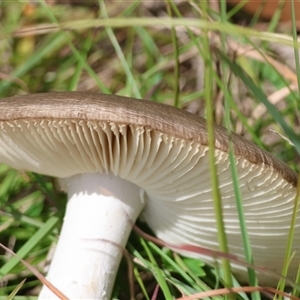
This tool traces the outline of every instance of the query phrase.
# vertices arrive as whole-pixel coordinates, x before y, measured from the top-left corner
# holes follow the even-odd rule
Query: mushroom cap
[[[110,172],[139,186],[145,191],[146,207],[143,215],[147,222],[158,237],[172,244],[190,244],[215,249],[219,248],[218,243],[209,166],[206,120],[190,113],[167,105],[124,97],[84,92],[68,92],[25,95],[2,99],[0,103],[0,162],[7,164],[16,169],[28,170],[52,176],[67,177],[81,173]],[[240,188],[243,200],[247,227],[251,242],[255,263],[280,273],[284,256],[296,192],[297,174],[281,161],[238,135],[231,133],[230,138],[233,144]],[[224,211],[224,218],[230,252],[243,258],[243,248],[228,157],[229,139],[226,128],[214,124],[215,138],[215,154],[219,185]],[[298,216],[295,231],[294,246],[300,243],[300,224]],[[296,271],[300,256],[296,253],[291,267],[293,275]]]

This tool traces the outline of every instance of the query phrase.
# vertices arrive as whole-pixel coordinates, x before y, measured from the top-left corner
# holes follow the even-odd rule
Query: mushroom
[[[68,92],[22,95],[0,100],[0,161],[16,169],[31,171],[61,178],[68,194],[67,209],[57,247],[48,275],[49,281],[70,298],[110,299],[112,289],[122,254],[121,248],[125,246],[133,224],[141,213],[158,238],[174,245],[187,244],[219,249],[208,158],[208,139],[205,120],[185,111],[166,105],[124,97],[85,92]],[[233,132],[230,137],[233,143],[240,188],[243,198],[246,221],[256,264],[277,272],[281,272],[296,192],[297,174],[279,160]],[[215,124],[215,155],[224,212],[224,218],[230,252],[243,259],[243,249],[229,163],[227,130]],[[300,255],[297,251],[290,266],[290,276],[296,275]],[[300,224],[298,216],[296,225],[294,245],[300,245]],[[39,299],[46,299],[56,297],[44,286]],[[244,267],[234,266],[235,273],[243,279],[247,279]],[[260,284],[265,284],[271,280],[269,275],[259,274]]]

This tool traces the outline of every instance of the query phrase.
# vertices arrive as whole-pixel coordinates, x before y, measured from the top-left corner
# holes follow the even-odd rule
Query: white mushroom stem
[[[127,181],[110,174],[96,174],[77,175],[67,179],[68,202],[62,230],[56,250],[47,278],[50,282],[70,299],[110,299],[112,290],[122,255],[121,248],[125,246],[133,224],[143,209],[144,204],[140,196],[140,188]],[[40,294],[39,299],[58,299],[45,285]]]

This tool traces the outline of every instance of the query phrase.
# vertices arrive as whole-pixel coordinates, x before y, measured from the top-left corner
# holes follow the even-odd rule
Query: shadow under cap
[[[208,138],[205,119],[183,110],[162,104],[126,97],[87,92],[64,92],[60,93],[49,93],[22,95],[3,99],[0,100],[0,123],[17,120],[24,120],[29,119],[37,121],[42,120],[51,120],[102,121],[113,122],[120,125],[142,126],[177,138],[198,143],[202,145],[208,145]],[[298,177],[297,173],[292,170],[284,163],[271,154],[259,148],[253,143],[234,133],[231,133],[230,138],[234,147],[234,152],[237,157],[242,157],[252,163],[257,165],[264,164],[267,169],[271,169],[277,172],[289,183],[296,187]],[[229,147],[229,137],[227,131],[224,127],[218,125],[214,125],[215,133],[215,148],[228,153]]]

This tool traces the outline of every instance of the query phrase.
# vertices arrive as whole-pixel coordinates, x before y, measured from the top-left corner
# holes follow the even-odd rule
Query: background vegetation
[[[295,40],[297,24],[291,21],[284,24],[279,22],[281,11],[280,6],[269,23],[261,23],[258,10],[255,16],[248,16],[241,11],[242,5],[235,7],[227,7],[224,1],[168,1],[70,1],[1,1],[0,6],[0,98],[19,94],[58,91],[98,91],[147,99],[183,108],[201,116],[208,117],[253,141],[258,145],[274,154],[296,170],[299,160],[299,108],[298,77],[300,73],[293,47],[298,45]],[[60,230],[66,199],[53,178],[13,170],[4,165],[0,165],[0,242],[11,249],[40,271],[44,272],[51,257],[51,252]],[[201,261],[184,258],[165,248],[161,248],[133,233],[127,247],[134,264],[134,298],[139,299],[169,299],[204,291],[215,290],[222,286],[222,277],[215,276],[215,270],[204,265]],[[4,299],[16,292],[15,299],[35,299],[42,285],[30,271],[4,250],[0,248],[0,299]],[[125,259],[121,266],[113,293],[116,299],[129,299],[129,277]],[[240,292],[237,299],[260,299],[258,294],[246,295]],[[149,232],[144,224],[139,223],[140,227]],[[296,147],[292,146],[283,136],[287,137]],[[273,297],[265,292],[262,297]],[[210,299],[223,299],[222,295]]]

